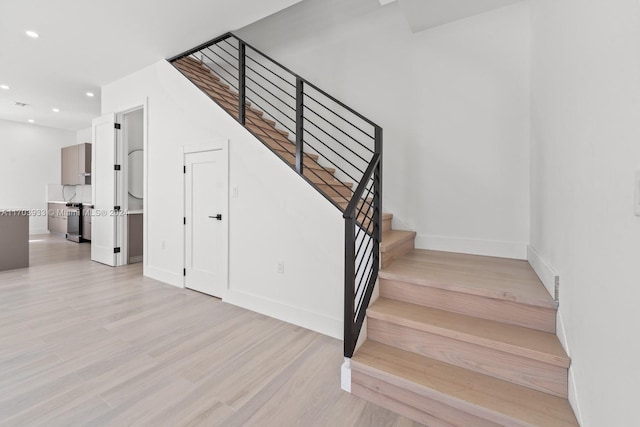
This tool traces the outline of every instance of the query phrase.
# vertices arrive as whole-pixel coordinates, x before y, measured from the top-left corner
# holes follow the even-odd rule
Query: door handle
[[[209,216],[209,218],[214,219],[216,219],[220,221],[222,220],[222,215],[220,214],[215,215],[217,216]]]

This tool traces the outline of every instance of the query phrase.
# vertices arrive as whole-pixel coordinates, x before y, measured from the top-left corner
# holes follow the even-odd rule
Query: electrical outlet
[[[279,260],[277,266],[277,273],[280,274],[284,274],[284,260]]]
[[[161,242],[161,249],[164,250],[166,249],[166,242],[167,241],[163,240]]]
[[[238,189],[238,188],[236,185],[234,188],[233,186],[232,193],[232,198],[236,198],[237,200],[239,192]]]
[[[635,214],[636,216],[640,216],[640,170],[636,172],[635,179],[635,186],[634,190],[635,194],[634,203],[634,208]]]

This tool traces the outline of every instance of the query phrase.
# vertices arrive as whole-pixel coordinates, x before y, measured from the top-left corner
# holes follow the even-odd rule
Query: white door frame
[[[126,214],[118,218],[118,230],[122,230],[118,233],[118,238],[122,242],[120,256],[117,266],[127,265],[129,257],[128,250],[129,245],[128,238],[128,219],[129,205],[128,188],[129,166],[128,162],[129,142],[127,136],[126,127],[124,118],[128,114],[139,110],[143,110],[143,158],[146,159],[146,110],[145,105],[139,105],[116,113],[116,121],[121,124],[120,146],[118,153],[118,161],[121,166],[120,183],[120,188],[118,189],[122,195],[121,200],[122,213]],[[143,161],[143,207],[146,201],[146,168],[144,160]],[[143,263],[145,258],[144,241],[143,243]],[[143,240],[145,235],[143,223]]]
[[[145,98],[139,102],[122,106],[116,109],[115,117],[117,123],[122,123],[122,119],[125,114],[141,109],[143,110],[143,213],[143,273],[144,275],[148,264],[148,153],[148,98]],[[127,265],[128,253],[128,223],[126,215],[118,218],[118,234],[117,238],[121,245],[121,252],[117,255],[116,262],[116,266],[120,266]],[[128,212],[128,173],[121,173],[119,192],[123,195],[121,199],[121,208],[123,212]],[[118,153],[122,171],[128,171],[128,158],[124,154],[124,138],[121,137],[122,144]]]
[[[225,189],[225,195],[222,200],[225,206],[225,212],[229,213],[229,140],[221,140],[189,145],[184,145],[182,148],[181,159],[182,165],[186,165],[186,155],[194,153],[222,150],[225,160],[223,164],[226,169],[223,173],[226,182]],[[219,296],[221,299],[225,299],[229,284],[229,224],[230,219],[227,213],[227,221],[223,221],[226,228],[227,242],[226,253],[227,255],[224,264],[225,270],[222,275],[224,279],[224,294]],[[186,219],[186,174],[183,174],[182,197],[183,215]],[[186,266],[187,242],[186,228],[183,226],[183,266]],[[186,277],[183,276],[182,287],[186,289]]]

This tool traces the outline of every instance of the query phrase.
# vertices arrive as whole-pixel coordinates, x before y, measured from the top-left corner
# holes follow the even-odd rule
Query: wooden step
[[[219,77],[212,73],[208,69],[204,69],[197,71],[195,71],[187,67],[179,66],[178,65],[178,69],[186,76],[193,81],[197,81],[199,85],[200,84],[205,84],[209,86],[217,89],[229,91],[231,94],[231,87],[227,84],[221,81]]]
[[[181,70],[187,71],[199,75],[206,76],[214,80],[218,81],[222,80],[209,69],[209,68],[200,62],[192,59],[184,58],[172,63]]]
[[[333,174],[335,173],[335,169],[330,168],[324,169],[319,165],[315,162],[308,165],[304,164],[303,175],[314,182],[323,180],[327,182],[327,183],[331,183],[335,178]],[[291,163],[295,165],[295,162]]]
[[[380,274],[380,294],[384,297],[487,319],[535,329],[546,332],[555,333],[555,329],[557,302],[553,300],[526,261],[422,250],[412,250],[382,270]]]
[[[373,198],[369,198],[365,200],[363,198],[358,204],[356,208],[356,215],[360,209],[363,212],[368,213],[370,210],[373,203]],[[344,210],[348,207],[349,200],[346,200],[342,197],[332,197],[332,200],[337,204]]]
[[[426,422],[431,418],[442,425],[463,426],[522,426],[565,427],[578,425],[568,400],[445,363],[420,355],[368,340],[364,343],[351,360],[352,393],[420,422]]]
[[[389,231],[392,229],[392,222],[393,214],[389,213],[383,213],[382,224],[382,232]]]
[[[404,255],[415,247],[415,240],[416,232],[410,231],[394,230],[390,230],[382,233],[382,239],[380,247],[382,263],[382,268],[385,268],[392,264],[394,260]]]
[[[540,391],[567,398],[567,392],[569,359],[555,334],[463,315],[403,302],[380,298],[367,310],[368,326],[368,339],[409,351],[450,364],[455,365]]]
[[[317,188],[328,196],[331,197],[338,196],[342,196],[346,198],[346,199],[350,199],[353,192],[352,192],[351,188],[347,185],[342,183],[338,183],[338,185],[317,184]]]
[[[296,161],[296,157],[295,152],[291,152],[280,146],[272,140],[264,138],[263,142],[275,151],[280,155],[285,162],[291,166],[295,167]],[[324,171],[324,168],[317,163],[319,156],[315,154],[311,153],[304,153],[304,165],[305,169],[312,169],[315,171]]]
[[[291,142],[288,138],[288,132],[279,130],[274,127],[269,125],[265,122],[258,121],[253,119],[246,121],[246,127],[250,128],[254,133],[281,140],[283,139]],[[295,150],[295,144],[294,146],[294,152]]]
[[[274,137],[269,136],[252,127],[247,126],[247,128],[267,146],[285,158],[287,163],[294,165],[296,156],[295,149],[295,145],[289,141],[282,138]],[[312,153],[304,153],[304,163],[309,167],[313,167],[313,163],[320,157]]]

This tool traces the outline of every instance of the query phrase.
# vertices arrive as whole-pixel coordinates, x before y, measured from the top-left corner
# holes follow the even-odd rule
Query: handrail
[[[180,71],[291,167],[306,181],[342,212],[345,223],[344,320],[344,355],[349,358],[353,355],[378,275],[380,260],[382,189],[382,128],[362,115],[246,42],[229,32],[168,59]],[[208,82],[197,73],[204,66],[219,80]],[[286,113],[287,109],[295,111],[295,120]],[[252,67],[253,62],[268,72],[267,76],[259,67]],[[295,87],[295,97],[290,91]],[[346,179],[354,181],[347,185]],[[231,52],[223,46],[231,47]],[[182,60],[192,56],[191,60]]]
[[[363,179],[360,182],[352,197],[343,214],[343,219],[353,219],[358,202],[361,198],[364,192],[367,187],[368,181]],[[373,173],[374,169],[378,164],[380,157],[380,153],[375,153],[366,170],[363,176],[370,177]]]
[[[265,54],[261,51],[237,36],[233,32],[229,32],[221,36],[215,38],[196,47],[174,56],[167,61],[172,62],[190,55],[210,46],[211,46],[231,37],[235,38],[243,44],[262,56],[270,62],[276,65],[293,76],[300,79],[303,83],[307,85],[328,98],[332,101],[339,105],[374,127],[378,125],[342,102],[291,70]]]

